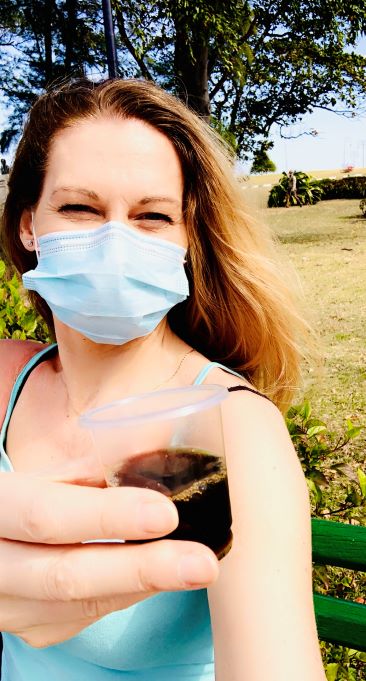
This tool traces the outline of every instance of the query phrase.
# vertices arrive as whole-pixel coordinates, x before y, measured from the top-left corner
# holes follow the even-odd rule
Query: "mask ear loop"
[[[34,214],[32,210],[31,213],[32,231],[34,243],[37,260],[39,263],[40,251],[35,231],[34,218]]]

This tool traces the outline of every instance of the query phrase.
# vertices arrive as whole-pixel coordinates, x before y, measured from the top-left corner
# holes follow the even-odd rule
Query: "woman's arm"
[[[317,635],[312,593],[312,567],[310,506],[305,477],[281,415],[269,401],[249,393],[232,393],[224,408],[224,428],[233,522],[233,549],[222,562],[218,581],[208,590],[214,638],[216,681],[326,681]]]

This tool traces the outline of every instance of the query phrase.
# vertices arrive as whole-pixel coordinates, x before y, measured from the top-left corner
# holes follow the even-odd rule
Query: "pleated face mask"
[[[173,306],[189,297],[189,286],[183,263],[187,249],[168,241],[146,235],[117,221],[111,221],[96,229],[56,232],[41,236],[35,242],[39,258],[36,268],[23,274],[23,287],[37,292],[47,303],[54,314],[60,321],[97,343],[120,345],[151,333]]]

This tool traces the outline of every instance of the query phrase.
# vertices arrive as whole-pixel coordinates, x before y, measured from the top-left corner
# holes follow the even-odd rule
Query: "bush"
[[[365,198],[363,199],[362,199],[359,205],[359,206],[364,218],[365,217],[366,219],[366,198]]]
[[[302,205],[316,204],[322,197],[322,189],[319,181],[303,172],[299,171],[295,171],[294,174],[296,176],[297,194]],[[268,200],[268,207],[283,207],[287,205],[287,201],[289,198],[292,205],[296,205],[296,200],[293,195],[289,196],[289,180],[286,172],[283,172],[278,184],[274,185],[271,190]]]
[[[360,468],[356,471],[349,465],[347,447],[352,440],[359,436],[364,426],[354,424],[350,421],[346,421],[343,433],[334,433],[328,429],[325,423],[313,416],[311,406],[308,401],[298,406],[292,406],[287,413],[286,422],[292,441],[295,447],[307,481],[312,504],[312,511],[315,516],[322,517],[329,515],[340,515],[340,520],[352,518],[356,514],[366,512],[366,473]],[[338,491],[342,490],[343,499],[335,499],[331,489],[334,478],[341,478],[342,485],[338,485]],[[338,455],[344,451],[344,458],[340,460]],[[336,456],[336,463],[330,462]],[[335,505],[339,508],[330,508]]]
[[[267,153],[265,149],[260,149],[254,154],[254,158],[250,173],[255,174],[267,173],[276,171],[276,166],[274,162],[270,158]]]
[[[330,179],[326,178],[319,181],[319,184],[323,191],[321,199],[323,200],[342,199],[361,199],[366,197],[366,176],[359,177],[346,177],[339,179]]]
[[[5,261],[0,259],[0,338],[24,339],[31,339],[43,342],[50,342],[50,338],[48,328],[44,321],[30,305],[22,288],[21,283],[17,275],[11,272]]]

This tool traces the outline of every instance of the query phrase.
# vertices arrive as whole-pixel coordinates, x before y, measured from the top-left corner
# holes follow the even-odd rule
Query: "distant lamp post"
[[[103,13],[104,29],[106,44],[107,54],[108,74],[109,78],[113,78],[117,77],[117,58],[115,44],[113,24],[111,7],[110,0],[102,0]]]

